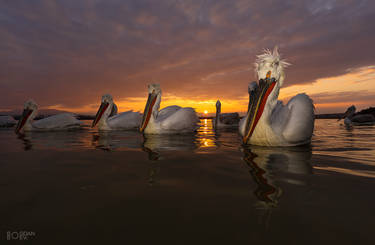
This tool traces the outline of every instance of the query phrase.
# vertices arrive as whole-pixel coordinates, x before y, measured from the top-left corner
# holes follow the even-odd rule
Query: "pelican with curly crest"
[[[310,97],[305,94],[299,94],[290,99],[286,105],[277,99],[285,78],[284,70],[289,64],[280,58],[277,47],[273,51],[265,50],[264,54],[258,55],[255,64],[255,69],[258,79],[258,83],[254,82],[250,83],[248,88],[249,94],[249,100],[248,111],[246,115],[241,121],[239,127],[239,131],[243,139],[243,144],[248,144],[268,146],[293,146],[310,144],[314,126],[314,106]]]

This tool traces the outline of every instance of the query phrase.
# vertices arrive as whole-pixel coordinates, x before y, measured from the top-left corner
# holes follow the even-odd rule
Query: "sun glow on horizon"
[[[281,88],[279,99],[286,103],[292,97],[300,93],[306,93],[313,99],[316,109],[316,113],[333,113],[342,111],[352,104],[356,105],[359,110],[375,104],[375,98],[371,99],[371,94],[375,92],[375,66],[369,66],[351,70],[346,74],[338,76],[319,79],[315,82],[310,84],[295,85],[283,88]],[[213,115],[217,98],[188,99],[170,94],[165,94],[162,98],[160,109],[173,105],[177,105],[183,107],[193,107],[200,115]],[[243,96],[232,99],[221,99],[223,113],[230,112],[237,112],[243,115],[246,113],[248,104],[248,96],[245,88]],[[119,108],[119,113],[130,110],[143,112],[147,97],[130,97],[122,99],[114,97],[114,100]],[[41,107],[41,109],[53,109],[62,110],[85,114],[94,114],[101,103],[99,97],[97,103],[92,104],[88,104],[78,108],[71,108],[60,105],[53,105],[45,107]],[[349,96],[346,94],[354,92],[362,93],[360,95],[366,95],[370,98],[363,100],[362,97],[354,96]]]
[[[217,99],[208,99],[204,100],[192,99],[185,99],[181,97],[171,96],[163,96],[161,102],[160,109],[173,105],[177,105],[183,107],[191,107],[195,109],[197,113],[203,115],[208,116],[212,114],[212,112],[216,110],[216,103]],[[121,99],[114,98],[114,101],[118,107],[119,112],[122,112],[130,110],[137,111],[143,113],[147,98],[139,97],[129,97],[131,98]],[[222,112],[225,113],[230,112],[234,112],[245,113],[247,109],[247,96],[245,96],[236,100],[230,100],[222,99]],[[91,104],[78,108],[71,108],[65,107],[61,105],[53,105],[46,107],[42,107],[42,109],[54,109],[68,111],[85,114],[95,114],[100,105],[100,98],[97,104]]]

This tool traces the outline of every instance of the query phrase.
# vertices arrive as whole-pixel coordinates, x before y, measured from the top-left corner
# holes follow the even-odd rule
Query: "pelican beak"
[[[247,143],[249,138],[251,137],[255,129],[258,122],[261,117],[268,98],[273,89],[276,84],[276,79],[274,78],[271,79],[271,70],[267,74],[265,79],[259,79],[259,87],[251,94],[252,98],[250,98],[249,103],[247,116],[246,123],[245,133],[243,139],[243,143]]]
[[[152,110],[157,98],[157,92],[156,94],[154,90],[152,93],[149,93],[148,98],[143,115],[143,117],[142,122],[140,128],[140,132],[143,132],[144,130],[147,126],[151,116]]]
[[[95,127],[97,123],[98,123],[102,116],[104,112],[105,112],[109,105],[110,104],[106,102],[102,102],[97,112],[94,120],[92,124],[92,127]]]
[[[22,114],[19,120],[18,121],[15,131],[16,134],[20,134],[19,133],[24,126],[31,114],[32,114],[33,110],[29,109],[24,109]]]

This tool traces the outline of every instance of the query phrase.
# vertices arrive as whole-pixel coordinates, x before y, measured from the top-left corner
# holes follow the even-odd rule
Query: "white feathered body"
[[[80,120],[76,119],[74,115],[70,113],[63,113],[55,115],[35,121],[29,122],[25,124],[24,129],[26,131],[41,131],[46,130],[44,131],[64,130],[71,129],[80,128],[83,123]]]
[[[194,109],[189,107],[184,108],[177,106],[170,106],[158,111],[152,111],[153,114],[150,118],[148,125],[143,132],[146,134],[172,134],[187,133],[192,132],[196,130],[198,126],[199,119]]]
[[[248,143],[256,145],[271,146],[293,146],[302,145],[310,143],[314,127],[314,106],[311,99],[305,94],[299,94],[294,97],[285,105],[280,101],[277,101],[276,105],[273,106],[272,100],[267,102],[266,107]],[[244,135],[246,118],[245,116],[240,122],[239,131],[242,136]]]
[[[142,115],[138,112],[128,111],[112,116],[108,118],[104,118],[104,117],[99,121],[98,126],[99,130],[130,130],[134,129],[134,130],[138,128],[140,124],[142,119]]]

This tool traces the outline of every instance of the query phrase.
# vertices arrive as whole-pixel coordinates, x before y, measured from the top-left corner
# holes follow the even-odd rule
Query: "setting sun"
[[[208,113],[208,111],[206,110],[204,110],[204,114],[207,115]]]

